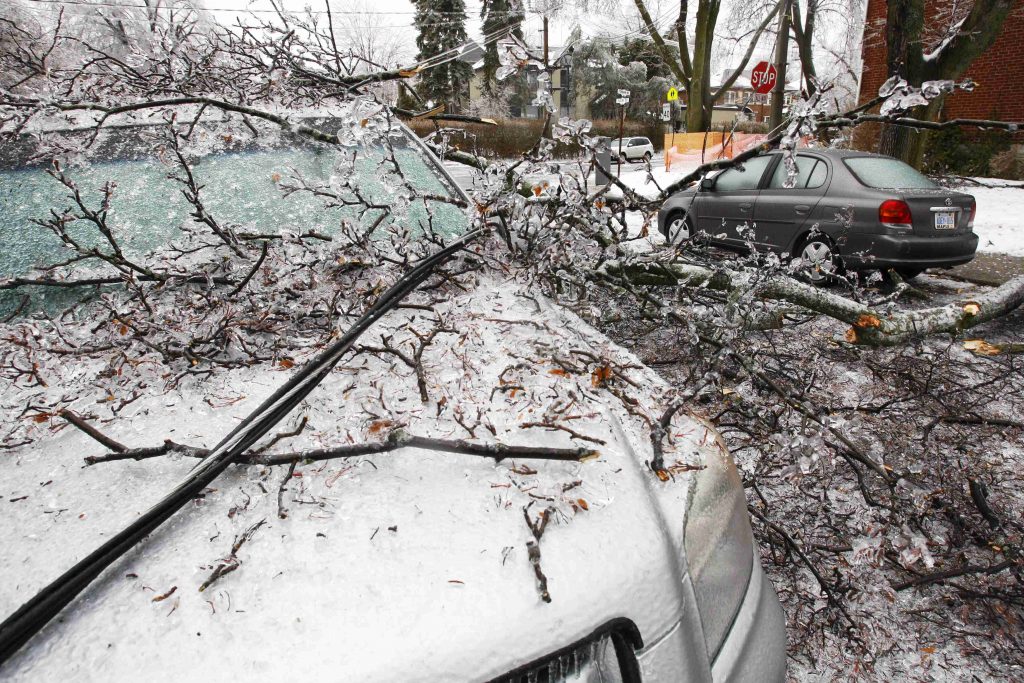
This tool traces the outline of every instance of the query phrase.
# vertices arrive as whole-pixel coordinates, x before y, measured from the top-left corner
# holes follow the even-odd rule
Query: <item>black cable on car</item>
[[[158,503],[132,523],[40,591],[0,625],[0,666],[4,663],[109,566],[203,490],[240,455],[266,434],[313,390],[322,381],[365,331],[431,275],[436,267],[486,232],[483,228],[469,233],[421,261],[378,298],[344,335],[298,371],[234,429],[189,473],[188,477]]]

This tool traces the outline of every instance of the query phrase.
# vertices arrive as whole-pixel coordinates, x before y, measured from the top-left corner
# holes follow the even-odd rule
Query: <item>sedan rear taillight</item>
[[[879,221],[884,225],[894,225],[904,227],[909,227],[912,223],[912,217],[910,209],[906,202],[899,200],[886,200],[879,206]]]
[[[972,197],[971,203],[968,221],[968,228],[972,228],[976,214],[977,209],[977,205],[976,200]]]

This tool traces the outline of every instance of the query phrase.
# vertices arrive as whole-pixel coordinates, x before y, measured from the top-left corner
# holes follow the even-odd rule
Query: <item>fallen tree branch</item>
[[[390,432],[384,441],[276,454],[267,454],[256,451],[249,451],[238,458],[237,464],[271,466],[382,454],[404,448],[417,448],[425,450],[492,458],[496,461],[514,458],[581,462],[599,455],[596,450],[584,448],[555,448],[528,446],[515,446],[498,443],[476,443],[463,440],[451,440],[411,435],[398,428]],[[204,458],[210,453],[209,449],[181,444],[166,439],[162,445],[121,450],[99,456],[89,456],[85,458],[86,465],[123,460],[140,460],[172,454],[196,458]]]
[[[290,465],[286,473],[279,486],[277,499],[278,505],[278,517],[285,520],[288,516],[287,510],[284,508],[283,501],[284,494],[287,489],[287,485],[291,480],[294,474],[297,462],[293,461]]]
[[[907,311],[884,311],[814,287],[782,274],[755,280],[749,273],[678,263],[649,263],[627,264],[613,260],[603,264],[595,273],[626,280],[635,285],[675,285],[689,287],[702,287],[731,293],[752,290],[758,298],[784,301],[850,324],[845,337],[847,342],[860,345],[885,346],[900,344],[915,338],[938,333],[957,333],[1009,313],[1024,304],[1024,276],[1019,276],[994,289],[975,298],[937,307]]]
[[[891,469],[872,460],[851,440],[842,432],[821,418],[812,406],[806,405],[801,398],[794,396],[765,372],[759,369],[752,360],[714,340],[702,335],[700,340],[733,356],[751,376],[756,377],[768,386],[789,405],[803,415],[829,431],[845,446],[850,456],[876,473],[891,486],[906,475],[894,474]],[[657,298],[636,289],[628,279],[614,277],[595,270],[594,277],[598,280],[624,289],[642,301],[657,307],[678,323],[685,326],[688,322],[669,305]]]
[[[851,626],[857,626],[854,621],[812,561],[807,556],[797,542],[783,529],[773,522],[769,520],[759,511],[755,507],[748,505],[748,510],[770,529],[780,536],[783,540],[796,554],[813,575],[831,603],[839,610]]]
[[[540,542],[551,516],[554,512],[554,507],[549,507],[539,513],[536,522],[530,519],[529,509],[533,504],[532,502],[523,508],[523,512],[526,523],[535,539],[527,542],[528,558],[534,570],[541,599],[548,604],[552,601],[548,589],[547,578],[542,569],[540,563],[541,559]]]
[[[950,579],[971,574],[984,574],[991,575],[1002,571],[1017,563],[1017,559],[1008,559],[994,565],[986,566],[973,565],[967,564],[941,571],[923,575],[907,581],[893,585],[893,590],[902,591],[907,589],[944,581]]]

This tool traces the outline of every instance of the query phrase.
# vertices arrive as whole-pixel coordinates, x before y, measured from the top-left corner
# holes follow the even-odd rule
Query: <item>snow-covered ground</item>
[[[977,211],[974,228],[979,237],[979,251],[1003,253],[1018,256],[1024,256],[1024,183],[984,178],[977,178],[984,185],[966,184],[957,188],[974,196],[977,201]]]

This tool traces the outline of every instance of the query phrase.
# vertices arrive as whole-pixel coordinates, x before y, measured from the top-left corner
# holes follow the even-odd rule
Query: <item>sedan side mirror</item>
[[[705,176],[701,179],[699,189],[705,192],[710,192],[714,190],[715,182],[717,176]]]

